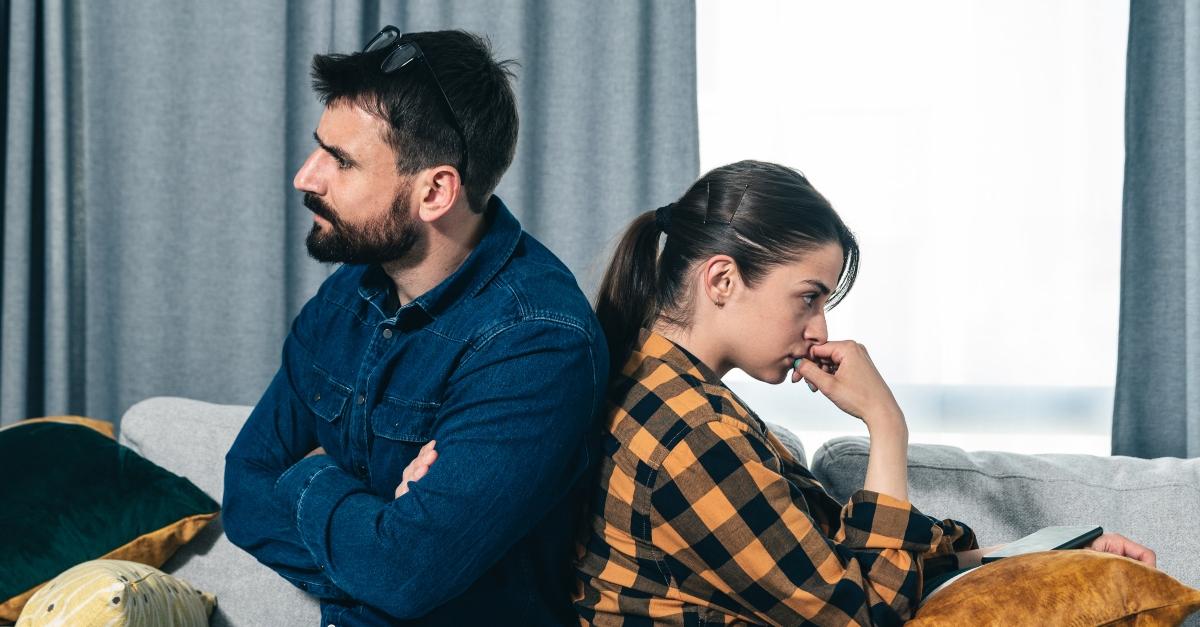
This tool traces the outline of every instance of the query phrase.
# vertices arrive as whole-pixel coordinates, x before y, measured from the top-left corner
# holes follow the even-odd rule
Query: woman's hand
[[[848,340],[828,342],[811,346],[808,357],[800,359],[792,375],[792,382],[804,379],[821,392],[843,411],[862,420],[870,427],[882,421],[903,421],[903,415],[891,391],[872,362],[864,345]]]
[[[1127,557],[1137,560],[1156,568],[1156,554],[1150,549],[1134,542],[1116,533],[1104,533],[1093,541],[1087,548],[1094,550]]]
[[[408,483],[411,481],[416,481],[422,478],[428,471],[431,465],[436,461],[438,454],[435,448],[436,441],[432,440],[421,448],[417,455],[404,470],[402,474],[402,480],[395,490],[395,498],[398,498],[409,491]]]

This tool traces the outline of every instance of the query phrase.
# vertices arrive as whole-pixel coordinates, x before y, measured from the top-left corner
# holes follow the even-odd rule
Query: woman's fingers
[[[843,360],[844,356],[850,345],[856,344],[855,342],[847,340],[841,341],[831,341],[820,344],[814,344],[809,347],[809,358],[819,361],[827,362],[833,364],[838,364]]]
[[[804,379],[809,383],[809,387],[814,391],[819,389],[828,393],[830,388],[834,383],[834,376],[824,370],[809,359],[800,358],[795,361],[795,367],[793,373],[793,380]]]
[[[890,390],[870,359],[864,346],[852,340],[842,340],[811,345],[804,360],[798,360],[793,376],[793,382],[803,377],[820,391],[841,410],[866,422],[869,428],[879,420],[894,420],[900,411]]]
[[[1109,532],[1102,535],[1092,542],[1089,548],[1100,551],[1131,558],[1156,568],[1156,555],[1154,551],[1119,534]]]

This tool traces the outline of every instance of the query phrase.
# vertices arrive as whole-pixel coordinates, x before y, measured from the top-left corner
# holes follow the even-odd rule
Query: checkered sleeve
[[[960,569],[956,552],[980,548],[974,531],[964,523],[951,519],[938,520],[931,517],[930,521],[941,528],[943,532],[939,542],[922,555],[924,582],[941,573]],[[788,455],[782,453],[781,462],[784,476],[791,482],[808,490],[805,494],[811,516],[826,536],[833,536],[840,523],[842,505],[827,494],[810,471]],[[778,444],[777,450],[784,445]]]
[[[973,530],[965,524],[959,521],[951,519],[938,520],[930,516],[930,521],[941,528],[943,532],[941,540],[922,556],[923,566],[923,576],[925,580],[943,573],[959,569],[959,562],[957,552],[980,548]]]
[[[772,624],[793,624],[809,620],[817,624],[898,624],[911,617],[919,597],[922,577],[920,556],[941,545],[948,529],[917,510],[909,503],[878,492],[859,490],[840,511],[840,525],[832,538],[824,535],[809,512],[800,489],[780,473],[769,448],[729,421],[719,420],[699,426],[673,446],[660,467],[652,497],[651,531],[654,545],[663,549],[662,563],[684,596],[705,594],[728,611]]]

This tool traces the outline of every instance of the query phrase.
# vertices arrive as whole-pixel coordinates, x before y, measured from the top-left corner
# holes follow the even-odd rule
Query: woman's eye
[[[806,294],[801,297],[804,299],[805,304],[811,306],[815,301],[818,295],[814,294]]]

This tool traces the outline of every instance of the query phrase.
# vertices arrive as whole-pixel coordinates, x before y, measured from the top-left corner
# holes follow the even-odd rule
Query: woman
[[[637,217],[622,238],[601,287],[596,311],[608,338],[612,371],[598,489],[592,501],[589,528],[576,566],[581,584],[574,603],[584,622],[605,624],[658,622],[676,624],[746,623],[897,624],[912,616],[925,579],[978,563],[983,552],[966,524],[924,516],[907,501],[907,427],[903,414],[862,344],[828,340],[825,313],[846,295],[856,277],[859,253],[855,238],[827,202],[800,173],[775,164],[744,161],[709,171],[675,203]],[[801,380],[868,426],[870,454],[864,487],[843,504],[836,502],[720,379],[734,367],[770,384]]]

